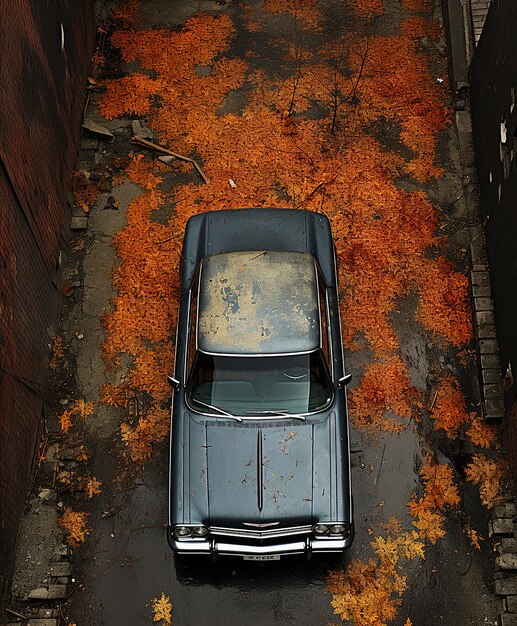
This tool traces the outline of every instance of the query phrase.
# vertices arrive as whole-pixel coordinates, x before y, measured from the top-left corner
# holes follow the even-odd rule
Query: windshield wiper
[[[280,417],[287,417],[304,421],[307,420],[305,416],[298,414],[293,414],[288,412],[284,410],[256,410],[252,411],[246,411],[247,414],[251,414],[268,415]]]
[[[214,410],[217,411],[223,415],[240,422],[242,421],[242,418],[241,418],[230,413],[219,407],[209,404],[206,403],[192,397],[192,401],[203,406]]]

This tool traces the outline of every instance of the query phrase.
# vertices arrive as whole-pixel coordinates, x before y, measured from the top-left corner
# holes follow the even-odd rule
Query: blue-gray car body
[[[188,220],[182,249],[181,288],[177,333],[172,410],[168,536],[171,547],[177,554],[235,555],[253,559],[275,559],[282,555],[343,552],[354,538],[346,386],[350,377],[345,372],[341,333],[335,249],[328,220],[323,214],[297,210],[252,208],[203,213]]]

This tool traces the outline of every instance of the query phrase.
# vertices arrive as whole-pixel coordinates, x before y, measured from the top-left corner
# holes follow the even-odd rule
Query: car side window
[[[319,294],[319,304],[321,324],[321,346],[323,355],[329,371],[330,372],[332,371],[331,367],[331,363],[329,343],[329,331],[327,311],[326,292],[325,286],[321,275],[318,276]]]
[[[198,299],[198,283],[195,279],[190,295],[189,325],[188,344],[188,355],[187,372],[191,371],[196,352],[196,327],[197,321]]]

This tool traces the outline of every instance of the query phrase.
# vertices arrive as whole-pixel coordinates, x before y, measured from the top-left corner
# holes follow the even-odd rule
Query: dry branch
[[[191,158],[174,152],[170,150],[152,142],[145,139],[139,136],[134,136],[132,141],[137,144],[169,155],[181,160],[192,163],[193,165],[200,175],[204,182],[208,184],[208,179],[197,162],[197,161]]]

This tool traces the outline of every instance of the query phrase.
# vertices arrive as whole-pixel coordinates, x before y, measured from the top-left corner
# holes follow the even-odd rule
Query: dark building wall
[[[33,460],[36,456],[41,418],[49,403],[48,378],[49,344],[58,322],[59,293],[58,282],[59,251],[68,231],[69,219],[66,199],[77,151],[87,72],[96,33],[92,0],[18,0],[0,3],[0,371],[0,593],[4,588],[10,572],[17,529],[31,479]]]
[[[517,381],[517,102],[517,9],[514,0],[493,0],[470,68],[471,82],[472,116],[478,171],[482,216],[484,220],[493,293],[497,329],[503,373],[509,364]],[[516,478],[517,474],[517,413],[512,407],[517,395],[517,384],[507,392],[508,409],[507,430],[507,445]]]

